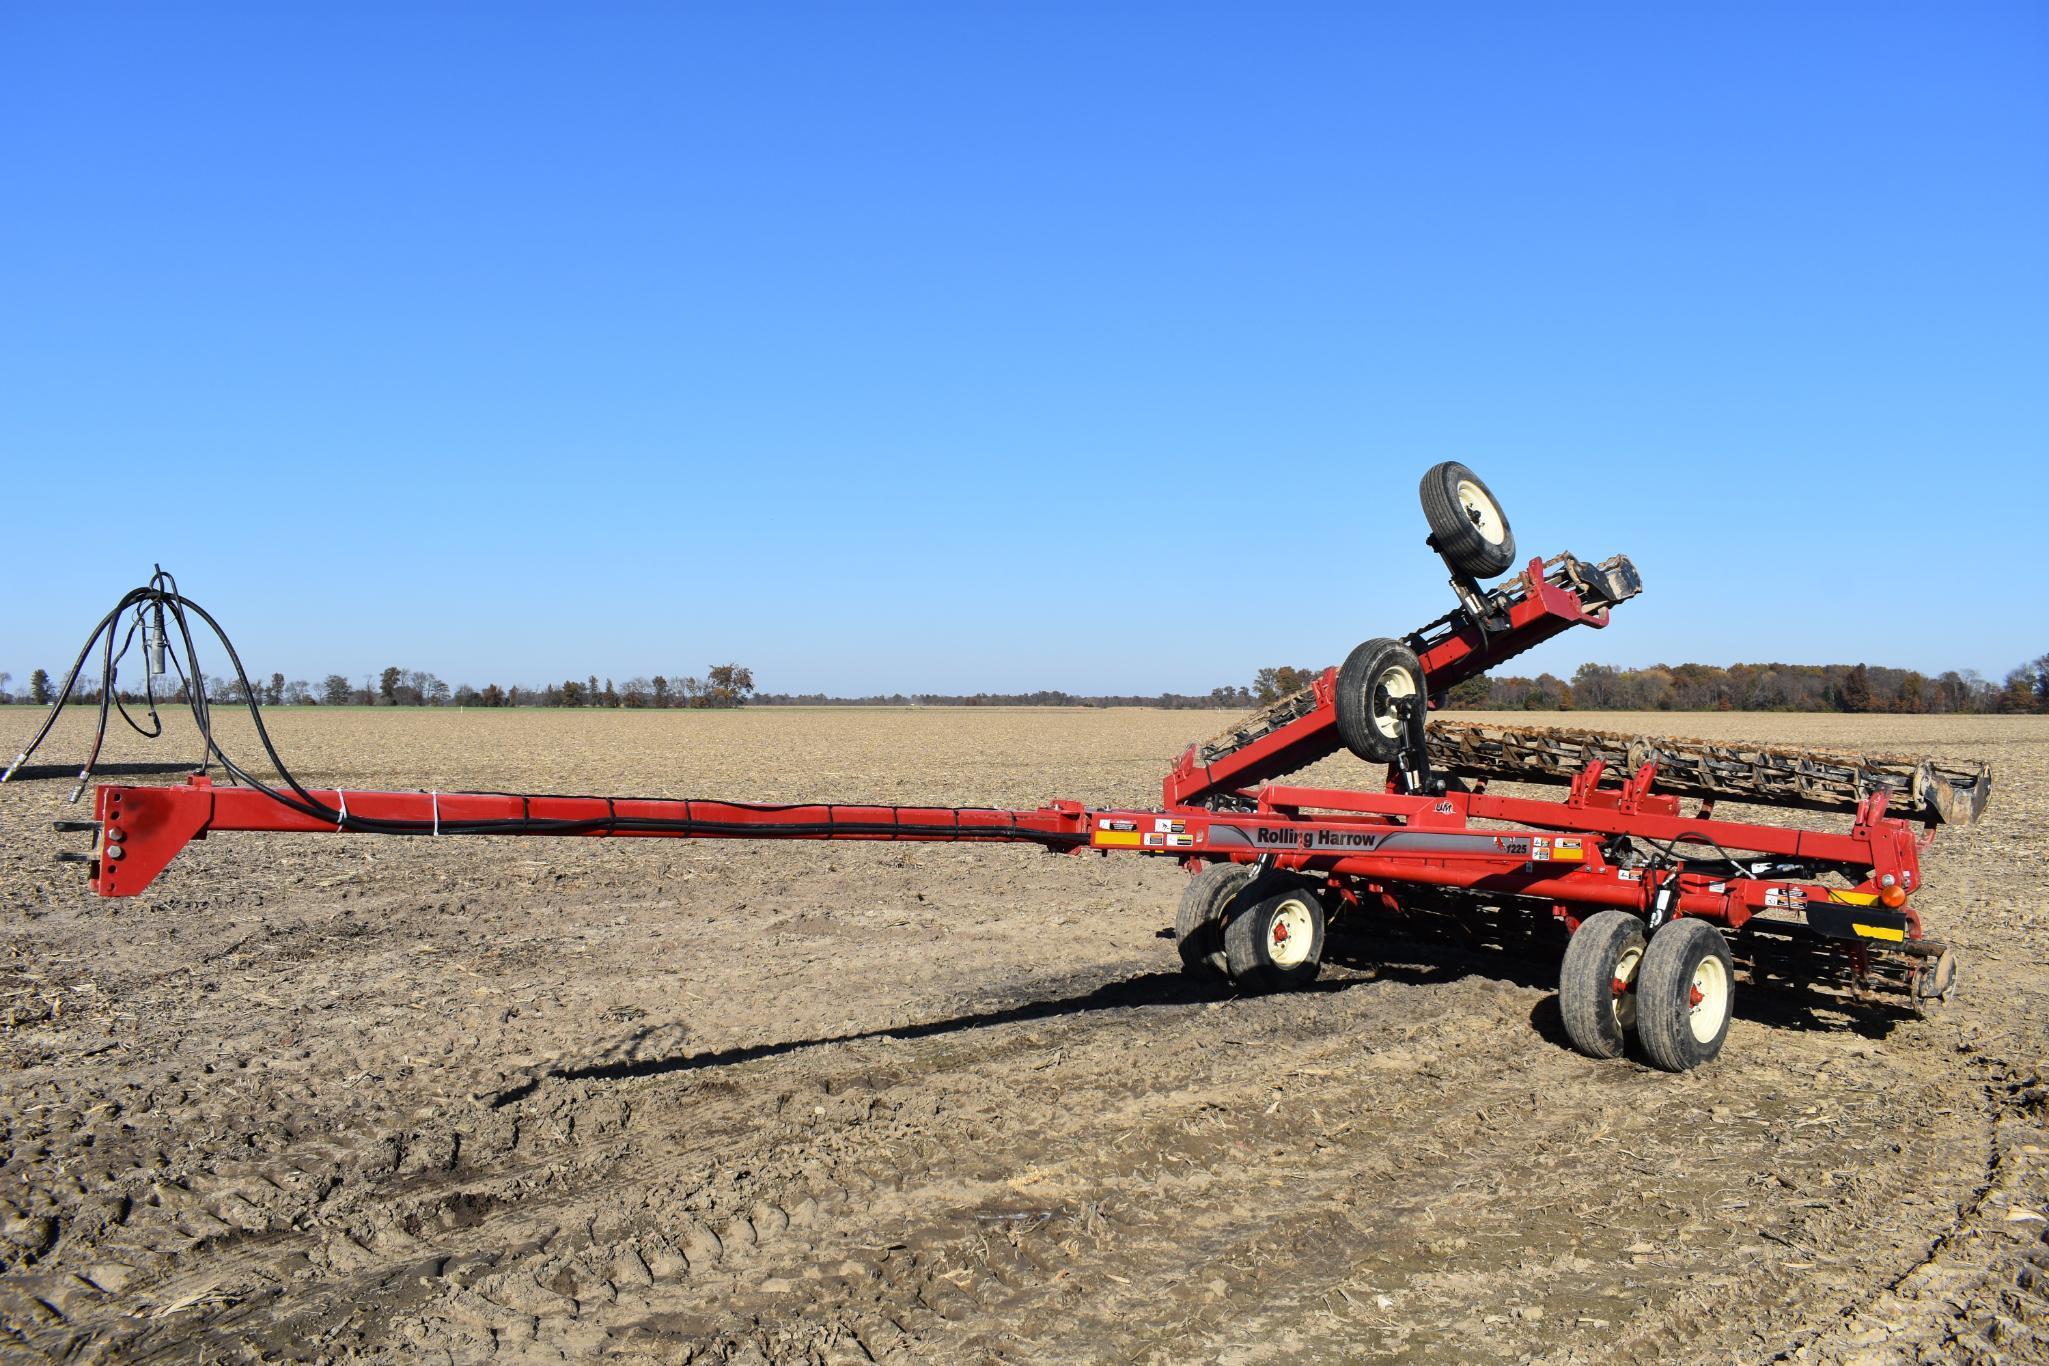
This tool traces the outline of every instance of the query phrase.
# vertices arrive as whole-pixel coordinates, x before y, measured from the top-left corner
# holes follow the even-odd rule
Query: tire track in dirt
[[[254,1343],[263,1350],[538,1350],[582,1357],[615,1342],[721,1344],[728,1355],[861,1350],[879,1357],[1153,1356],[1164,1359],[1386,1351],[1496,1359],[1527,1349],[1680,1351],[1726,1337],[1732,1262],[1777,1254],[1791,1264],[1784,1294],[1743,1283],[1750,1314],[1768,1331],[1773,1303],[1804,1304],[1824,1263],[1790,1255],[1853,1233],[1831,1165],[1848,1157],[1795,1102],[1717,1120],[1711,1084],[1585,1062],[1530,1028],[1535,991],[1480,977],[1421,983],[1356,975],[1312,995],[1191,1003],[1178,979],[1141,974],[1079,990],[1134,1002],[906,1037],[874,1038],[636,1076],[552,1076],[489,1115],[442,1116],[438,1125],[510,1125],[444,1173],[372,1184],[314,1211],[312,1233],[209,1243],[193,1274],[128,1291],[156,1319],[129,1337],[84,1315],[36,1346],[60,1351],[80,1333],[129,1355]],[[1742,1217],[1765,1174],[1750,1159],[1705,1162],[1683,1145],[1701,1124],[1779,1136],[1770,1189],[1814,1193],[1760,1235]],[[1860,1210],[1902,1198],[1910,1169],[1926,1179],[1933,1151],[1908,1155],[1895,1182],[1860,1174],[1848,1184]],[[1930,1150],[1960,1145],[1979,1117],[1956,1106],[1923,1136]],[[1535,1162],[1552,1180],[1541,1200],[1514,1189]],[[1723,1281],[1697,1309],[1687,1287],[1701,1275]],[[1587,1090],[1589,1106],[1558,1106],[1558,1085]]]

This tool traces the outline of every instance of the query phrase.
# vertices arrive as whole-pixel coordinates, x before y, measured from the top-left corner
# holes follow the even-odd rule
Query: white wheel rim
[[[1310,908],[1299,899],[1290,899],[1277,908],[1271,918],[1267,932],[1267,950],[1269,958],[1276,966],[1289,967],[1302,963],[1308,958],[1312,948],[1313,918]]]
[[[1632,944],[1619,955],[1613,971],[1612,992],[1612,1007],[1617,1024],[1624,1031],[1634,1030],[1637,1022],[1637,1004],[1635,980],[1644,952],[1642,944]]]
[[[1689,1025],[1696,1042],[1710,1043],[1718,1037],[1728,1017],[1729,1005],[1729,973],[1720,958],[1710,953],[1695,969],[1690,991]]]
[[[1461,479],[1456,488],[1457,500],[1480,535],[1490,545],[1502,545],[1506,535],[1506,527],[1500,511],[1483,488],[1473,481]]]
[[[1386,668],[1373,685],[1369,700],[1375,700],[1384,692],[1390,704],[1385,712],[1376,713],[1373,719],[1375,726],[1384,737],[1391,739],[1397,738],[1400,728],[1400,714],[1395,704],[1399,699],[1415,695],[1417,690],[1415,678],[1407,668],[1397,664]]]

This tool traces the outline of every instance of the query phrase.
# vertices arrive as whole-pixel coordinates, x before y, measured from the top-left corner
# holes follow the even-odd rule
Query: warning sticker
[[[1557,837],[1552,842],[1552,859],[1559,861],[1584,861],[1583,841],[1579,838]]]

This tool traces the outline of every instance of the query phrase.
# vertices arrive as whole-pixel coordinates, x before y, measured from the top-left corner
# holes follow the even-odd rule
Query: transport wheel
[[[1733,962],[1726,939],[1715,926],[1701,919],[1683,917],[1669,922],[1652,936],[1637,973],[1637,1033],[1647,1059],[1660,1069],[1680,1073],[1708,1062],[1718,1056],[1729,1029],[1734,986]]]
[[[1247,886],[1257,870],[1250,864],[1220,863],[1207,866],[1191,878],[1181,900],[1176,921],[1176,940],[1184,970],[1193,975],[1223,975],[1228,971],[1221,930],[1222,914],[1233,897]]]
[[[1325,937],[1325,915],[1321,899],[1313,889],[1298,886],[1267,895],[1233,914],[1225,924],[1224,939],[1229,974],[1238,987],[1253,991],[1299,987],[1313,981],[1319,972]]]
[[[1369,763],[1391,763],[1398,757],[1401,746],[1401,718],[1396,703],[1403,697],[1422,697],[1423,674],[1415,653],[1400,641],[1377,637],[1354,648],[1341,667],[1337,679],[1335,705],[1339,736],[1349,750]]]
[[[1516,561],[1515,539],[1508,520],[1486,485],[1469,468],[1457,462],[1443,462],[1430,468],[1421,480],[1420,497],[1436,546],[1457,569],[1476,578],[1494,577],[1507,571]]]
[[[1605,910],[1583,921],[1570,940],[1561,965],[1559,996],[1564,1028],[1575,1048],[1591,1058],[1609,1059],[1623,1056],[1627,1035],[1637,1027],[1637,975],[1647,946],[1641,918],[1621,910]]]

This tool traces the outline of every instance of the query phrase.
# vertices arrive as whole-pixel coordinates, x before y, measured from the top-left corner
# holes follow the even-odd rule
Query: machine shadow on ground
[[[1354,921],[1332,926],[1325,953],[1325,964],[1376,978],[1419,985],[1442,984],[1477,976],[1547,992],[1530,1013],[1531,1026],[1549,1042],[1570,1051],[1556,994],[1559,966],[1569,936],[1559,927],[1541,926],[1503,938],[1487,939],[1467,932],[1462,922],[1423,921],[1421,933],[1389,934]],[[1853,1000],[1841,992],[1814,983],[1774,976],[1762,985],[1741,984],[1733,1005],[1735,1017],[1783,1031],[1849,1034],[1874,1041],[1886,1039],[1911,1013],[1907,1008]]]
[[[904,1025],[550,1069],[495,1094],[491,1102],[495,1108],[524,1100],[547,1081],[625,1081],[722,1068],[839,1045],[878,1040],[913,1041],[1014,1024],[1082,1017],[1097,1013],[1208,1005],[1242,995],[1228,983],[1160,969],[1091,985],[1087,989]],[[1354,923],[1348,928],[1333,927],[1324,958],[1328,975],[1297,992],[1326,996],[1381,981],[1433,986],[1478,976],[1548,993],[1529,1012],[1530,1027],[1549,1043],[1570,1051],[1556,996],[1558,964],[1567,935],[1548,926],[1498,942],[1447,943],[1442,925],[1420,935],[1391,935]],[[1843,1032],[1883,1040],[1900,1020],[1898,1014],[1877,1014],[1824,990],[1775,980],[1766,986],[1738,992],[1735,1015],[1774,1029],[1804,1032]],[[611,1051],[630,1053],[652,1034],[644,1030],[623,1038]]]

